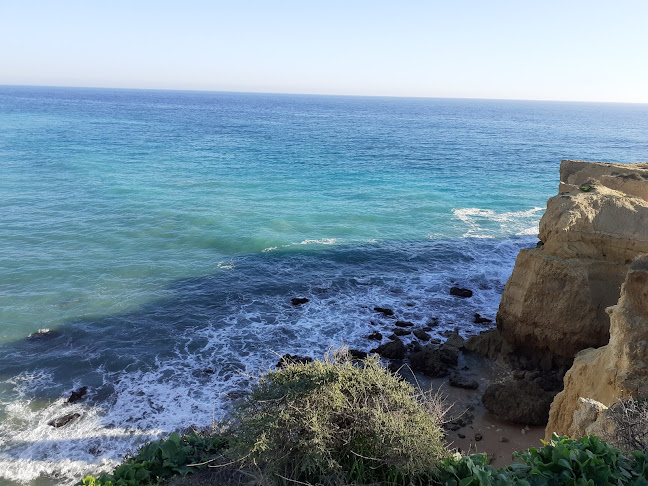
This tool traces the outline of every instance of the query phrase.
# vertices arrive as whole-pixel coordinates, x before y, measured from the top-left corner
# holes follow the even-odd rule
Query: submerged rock
[[[312,357],[296,355],[292,355],[287,353],[283,355],[276,365],[277,368],[282,368],[290,364],[302,364],[309,363],[313,361]]]
[[[393,331],[393,333],[397,336],[403,336],[408,335],[412,333],[410,330],[403,329],[401,328],[395,328]]]
[[[381,341],[383,337],[383,335],[379,332],[377,331],[375,331],[370,334],[366,336],[367,339]]]
[[[431,335],[427,332],[424,330],[420,329],[418,330],[414,330],[413,333],[415,337],[422,341],[428,341],[431,339]]]
[[[414,325],[413,323],[409,321],[397,320],[395,323],[396,326],[403,327],[413,327]]]
[[[393,310],[388,308],[378,307],[374,307],[374,310],[377,312],[381,313],[385,316],[393,316],[394,314]]]
[[[482,317],[480,314],[476,313],[474,315],[474,323],[478,324],[482,324],[491,323],[494,322],[490,319]]]
[[[82,416],[78,413],[71,413],[66,415],[59,417],[48,422],[48,426],[49,425],[53,427],[58,428],[62,427]]]
[[[294,297],[296,298],[292,298],[291,301],[292,305],[297,306],[307,303],[309,300],[310,299],[301,297],[303,298]]]
[[[357,360],[361,360],[367,358],[368,354],[369,353],[359,350],[353,349],[349,349],[349,354],[351,358]]]
[[[57,337],[61,336],[61,332],[56,330],[52,330],[47,328],[43,329],[40,329],[37,331],[28,335],[27,340],[34,341],[39,341],[53,339]]]
[[[473,296],[473,291],[469,289],[457,287],[451,287],[450,291],[450,295],[451,295],[462,298],[469,298]]]
[[[75,403],[79,401],[86,395],[88,388],[87,386],[83,386],[76,390],[72,391],[70,396],[67,401],[67,403]]]

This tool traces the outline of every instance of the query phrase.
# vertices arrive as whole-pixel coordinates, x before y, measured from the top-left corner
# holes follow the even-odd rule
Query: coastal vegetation
[[[645,451],[623,452],[592,436],[576,440],[555,436],[540,449],[533,448],[516,455],[516,463],[499,469],[490,466],[485,454],[463,456],[445,449],[442,428],[444,406],[437,394],[422,392],[381,366],[376,356],[354,361],[343,351],[334,351],[324,360],[305,363],[284,361],[281,368],[261,376],[247,397],[234,409],[226,422],[211,430],[180,435],[175,433],[166,439],[148,444],[109,474],[85,477],[80,484],[91,486],[116,486],[194,484],[333,485],[429,485],[438,484],[458,486],[516,485],[621,485],[648,486],[648,459]],[[195,474],[195,481],[182,477]]]

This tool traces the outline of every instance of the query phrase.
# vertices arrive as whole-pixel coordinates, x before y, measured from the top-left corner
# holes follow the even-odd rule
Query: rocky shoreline
[[[400,371],[406,363],[412,371],[430,379],[446,379],[451,399],[461,396],[455,390],[479,390],[480,404],[498,420],[517,426],[542,428],[547,439],[555,432],[576,437],[595,431],[602,433],[611,426],[605,423],[605,410],[621,399],[648,396],[648,259],[648,228],[648,163],[614,164],[565,160],[561,162],[559,194],[548,200],[546,212],[540,223],[539,242],[536,248],[521,250],[501,300],[495,328],[464,340],[459,329],[446,333],[444,342],[432,339],[429,333],[437,324],[434,320],[419,329],[410,322],[399,320],[391,309],[379,307],[373,309],[382,319],[370,322],[376,328],[366,339],[380,341],[388,334],[389,340],[370,350],[388,360],[390,369]],[[457,432],[472,423],[475,400],[459,421],[451,420],[446,425],[447,432]],[[448,292],[457,298],[471,298],[471,289],[452,287]],[[486,359],[475,370],[465,363],[473,355]],[[486,379],[483,374],[494,366],[501,367],[497,377]],[[483,439],[483,434],[475,433],[472,446]],[[475,314],[475,323],[483,323],[489,320]],[[459,432],[458,439],[465,439],[467,434]],[[406,344],[403,335],[413,339]],[[523,446],[538,445],[526,442]]]
[[[548,201],[546,212],[541,221],[538,247],[521,250],[501,300],[494,328],[473,336],[463,337],[460,328],[440,333],[445,340],[432,337],[432,331],[440,324],[436,318],[421,326],[400,318],[392,309],[375,305],[365,348],[349,351],[358,360],[374,352],[386,360],[388,368],[415,383],[442,390],[453,407],[444,426],[449,443],[460,450],[487,452],[500,464],[509,461],[511,452],[538,445],[538,440],[555,432],[576,437],[594,432],[611,435],[605,411],[615,403],[629,397],[648,397],[648,256],[648,223],[648,164],[608,164],[566,160],[561,163],[559,194]],[[447,292],[456,299],[471,299],[472,289],[452,287]],[[67,414],[49,422],[52,427],[63,427],[78,418],[78,414]],[[285,354],[277,364],[312,361],[313,357]],[[68,403],[82,400],[88,388],[73,391]],[[290,300],[294,307],[308,303],[308,299],[297,295]],[[484,325],[493,321],[475,313],[474,323]]]

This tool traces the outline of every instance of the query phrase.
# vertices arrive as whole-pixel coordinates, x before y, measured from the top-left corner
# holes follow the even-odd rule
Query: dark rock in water
[[[40,329],[35,332],[28,335],[27,340],[34,341],[39,341],[53,339],[57,337],[61,336],[61,332],[56,330],[44,329]]]
[[[354,349],[349,349],[349,354],[352,358],[353,359],[361,360],[367,358],[368,354],[366,352]]]
[[[88,387],[87,386],[83,386],[76,390],[72,391],[70,396],[67,401],[67,403],[75,403],[79,401],[86,395]]]
[[[473,292],[471,290],[464,288],[455,287],[451,287],[450,291],[450,295],[456,296],[462,298],[469,298],[473,296]]]
[[[313,361],[312,357],[305,356],[293,355],[287,353],[283,355],[276,365],[277,368],[282,368],[290,364],[302,364],[309,363]]]
[[[448,350],[442,350],[441,347],[435,347],[428,345],[417,352],[412,352],[410,356],[410,362],[413,370],[420,371],[424,374],[431,377],[442,377],[449,375],[449,367],[453,364],[450,356],[447,355]]]
[[[447,342],[443,344],[438,348],[438,352],[442,361],[447,364],[451,366],[456,366],[458,363],[459,349]]]
[[[59,417],[48,422],[48,426],[49,425],[53,427],[58,428],[62,427],[66,425],[70,422],[80,417],[80,413],[71,413],[66,415]]]
[[[476,313],[474,315],[474,323],[478,324],[482,324],[491,323],[494,322],[490,319],[482,317],[480,314]]]
[[[383,357],[389,359],[403,359],[405,355],[406,351],[406,347],[400,339],[396,337],[394,340],[381,345],[370,352],[375,352],[379,354]]]
[[[374,307],[374,310],[386,316],[393,316],[394,314],[393,310],[392,310],[388,308],[378,307]]]
[[[210,375],[215,373],[215,370],[212,368],[206,368],[201,371],[206,374],[210,374]]]
[[[449,383],[450,386],[467,389],[477,389],[479,385],[477,381],[469,378],[458,373],[455,372],[450,374]]]
[[[433,344],[438,345],[442,343],[441,339],[435,338],[430,340],[430,344]]]
[[[465,439],[466,435],[465,437],[465,434],[459,433],[457,434],[460,439]]]
[[[310,301],[306,298],[300,298],[294,297],[296,298],[292,298],[291,301],[292,305],[296,306],[301,305]]]
[[[411,334],[411,331],[405,329],[399,328],[395,328],[393,331],[393,333],[397,336],[403,336]]]
[[[458,329],[455,330],[448,334],[446,334],[447,338],[445,345],[451,346],[460,350],[464,349],[465,344],[465,340],[459,333]]]
[[[376,331],[375,331],[365,337],[367,338],[367,339],[380,341],[381,339],[382,341],[383,336],[380,332]]]
[[[422,330],[418,329],[420,330],[414,330],[413,333],[415,337],[422,341],[428,341],[431,339],[431,335],[426,332],[427,331]]]
[[[474,437],[474,440],[477,442],[483,440],[483,437],[481,433],[476,433]]]
[[[403,327],[413,327],[414,325],[412,322],[400,320],[397,320],[395,323],[396,326]]]
[[[482,401],[485,407],[504,421],[521,424],[532,425],[547,425],[550,407],[555,394],[545,391],[536,384],[531,382],[520,380],[511,380],[503,383],[493,384],[488,387],[482,397]]]

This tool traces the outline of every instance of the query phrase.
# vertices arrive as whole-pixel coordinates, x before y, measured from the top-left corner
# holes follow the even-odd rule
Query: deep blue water
[[[78,480],[82,473],[110,467],[135,444],[189,424],[206,425],[228,407],[225,393],[242,389],[248,380],[239,370],[257,371],[277,360],[273,352],[319,355],[342,342],[364,350],[375,345],[363,337],[376,328],[390,328],[372,309],[376,305],[392,307],[398,316],[422,324],[439,317],[438,332],[458,326],[467,334],[482,329],[471,321],[475,311],[492,318],[519,249],[533,244],[546,199],[557,192],[559,160],[569,158],[615,162],[648,160],[648,105],[469,100],[378,98],[20,87],[0,87],[0,480],[57,485]],[[80,420],[57,430],[46,424],[64,410],[82,413]],[[75,405],[62,405],[72,389],[89,385],[88,399]],[[476,296],[465,301],[447,295],[453,284],[473,288]],[[289,303],[292,296],[306,296],[311,302],[296,308]],[[50,329],[48,337],[27,337],[41,329]]]

